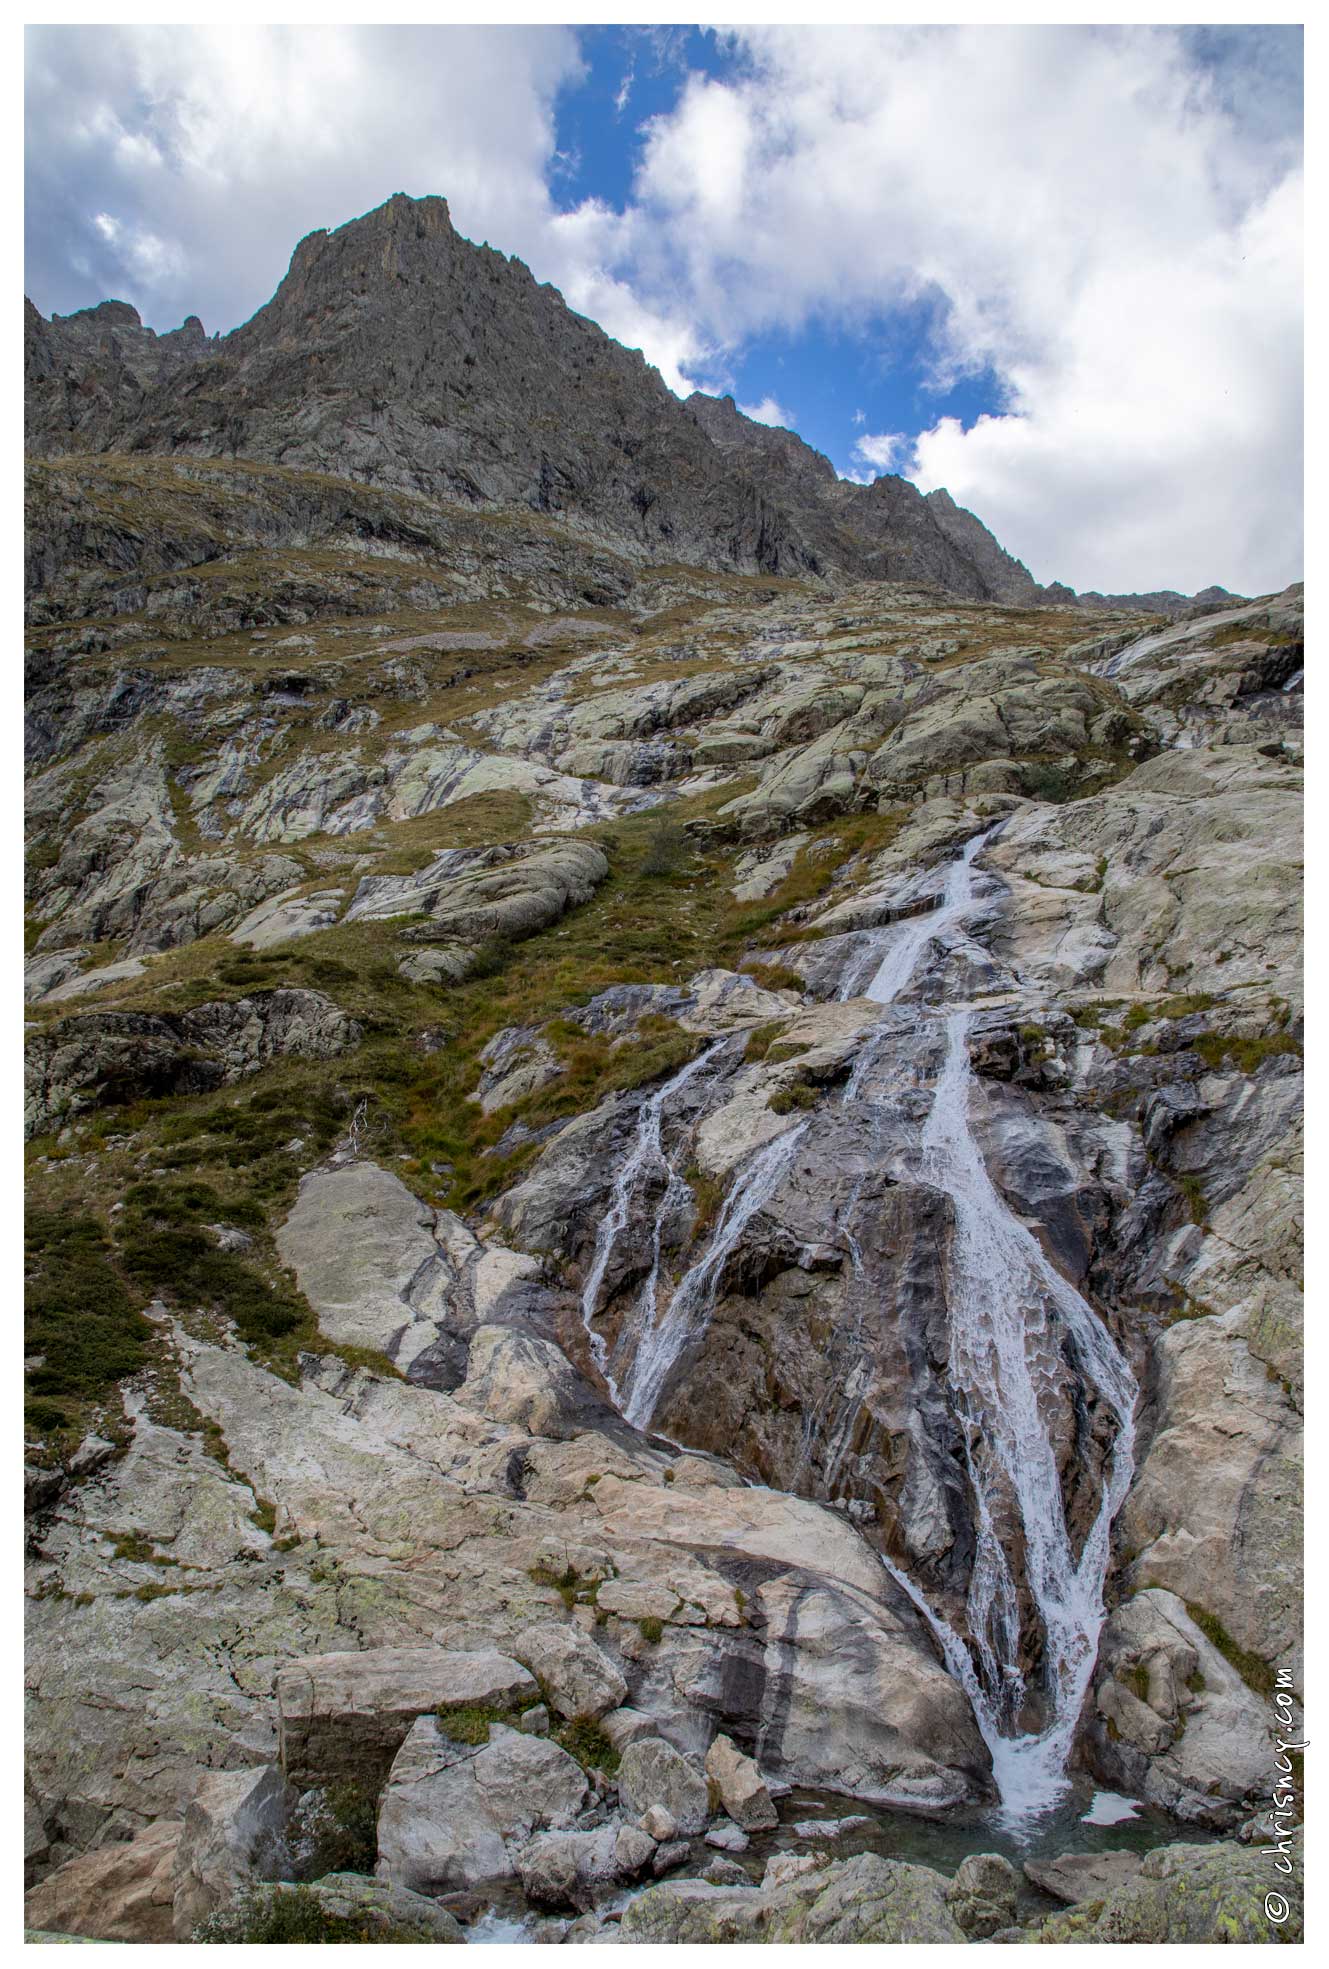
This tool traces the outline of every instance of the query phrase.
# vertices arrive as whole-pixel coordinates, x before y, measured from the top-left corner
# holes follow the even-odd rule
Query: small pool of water
[[[814,1850],[825,1842],[792,1837],[792,1824],[862,1816],[870,1823],[853,1827],[829,1844],[838,1857],[859,1851],[872,1851],[953,1874],[963,1859],[974,1852],[998,1852],[1019,1868],[1027,1860],[1124,1849],[1143,1852],[1175,1841],[1205,1843],[1218,1835],[1181,1823],[1136,1801],[1123,1801],[1086,1779],[1077,1779],[1066,1797],[1055,1807],[1033,1818],[1013,1823],[994,1805],[934,1818],[866,1806],[837,1795],[796,1791],[780,1801],[782,1827],[767,1836],[770,1850]],[[1136,1811],[1111,1823],[1093,1822],[1124,1810],[1133,1803]]]
[[[768,1858],[779,1852],[830,1853],[837,1861],[867,1852],[931,1868],[951,1877],[966,1857],[978,1853],[1000,1853],[1021,1873],[1024,1861],[1121,1850],[1143,1852],[1171,1843],[1207,1844],[1221,1835],[1176,1821],[1165,1814],[1097,1787],[1090,1778],[1078,1777],[1061,1803],[1036,1817],[1013,1824],[996,1805],[935,1817],[873,1807],[839,1794],[797,1789],[779,1799],[780,1827],[751,1837],[747,1850],[731,1857],[759,1884]],[[467,1940],[476,1944],[532,1942],[531,1917],[519,1904],[498,1903],[468,1929]],[[671,1880],[699,1876],[718,1854],[697,1838],[691,1863],[666,1877]],[[1021,1919],[1059,1905],[1027,1882],[1020,1895]],[[648,1882],[604,1906],[618,1905],[656,1882]],[[825,1824],[828,1836],[818,1837],[810,1828]]]

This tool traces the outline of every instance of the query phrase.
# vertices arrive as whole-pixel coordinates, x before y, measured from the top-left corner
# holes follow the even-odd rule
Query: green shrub
[[[816,1106],[819,1096],[818,1089],[805,1082],[799,1081],[778,1091],[772,1095],[767,1104],[770,1111],[778,1115],[783,1115],[799,1109],[809,1109]]]
[[[645,855],[640,865],[640,873],[646,877],[655,879],[671,877],[684,871],[690,859],[689,845],[683,829],[674,822],[663,822],[656,827],[650,837]]]
[[[616,1774],[621,1756],[599,1722],[586,1718],[578,1718],[563,1725],[555,1734],[555,1739],[586,1771],[599,1770],[610,1776]]]
[[[1065,803],[1075,797],[1078,784],[1076,777],[1062,768],[1048,764],[1025,764],[1021,769],[1021,780],[1027,797],[1038,801],[1057,804]]]
[[[152,1328],[111,1263],[112,1251],[102,1226],[92,1217],[37,1211],[30,1213],[27,1230],[25,1353],[44,1357],[27,1378],[30,1396],[48,1398],[42,1407],[28,1409],[33,1425],[58,1429],[53,1402],[66,1398],[83,1402],[103,1397],[115,1383],[142,1367]],[[37,1413],[46,1418],[45,1425],[36,1423]]]
[[[292,1847],[300,1851],[300,1876],[314,1881],[330,1873],[372,1874],[377,1860],[377,1794],[355,1780],[331,1784],[312,1794],[308,1807],[301,1800],[292,1829]]]

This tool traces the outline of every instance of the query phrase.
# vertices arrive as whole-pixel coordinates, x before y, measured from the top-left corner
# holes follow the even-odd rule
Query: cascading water
[[[1065,1771],[1103,1620],[1110,1526],[1131,1478],[1136,1385],[1129,1365],[1090,1306],[1051,1265],[1032,1233],[1013,1216],[990,1178],[970,1122],[973,1082],[968,1041],[974,1013],[964,1009],[946,1015],[944,1061],[920,1144],[919,1175],[951,1198],[955,1223],[948,1278],[949,1380],[964,1436],[976,1542],[966,1606],[970,1651],[905,1574],[885,1563],[931,1624],[950,1668],[966,1689],[990,1752],[1003,1805],[1012,1816],[1027,1816],[1055,1802],[1066,1787]],[[1056,1457],[1039,1399],[1039,1385],[1054,1369],[1056,1328],[1067,1338],[1080,1367],[1116,1417],[1116,1436],[1097,1514],[1077,1560],[1067,1527]],[[926,944],[966,925],[975,905],[973,860],[991,833],[972,838],[948,875],[937,912],[908,922],[881,962],[866,995],[885,1006],[907,987]],[[1011,1563],[996,1526],[1013,1504],[1021,1522],[1025,1580],[1045,1634],[1041,1688],[1047,1721],[1037,1734],[1015,1734],[1030,1691],[1020,1668],[1019,1597]],[[845,1099],[858,1100],[891,1035],[888,1027],[866,1047]]]
[[[1136,1385],[1128,1363],[1091,1307],[1051,1265],[1031,1232],[1013,1216],[987,1172],[971,1121],[974,1080],[969,1055],[972,1009],[938,1014],[943,1060],[915,1158],[917,1178],[950,1197],[954,1227],[948,1267],[948,1381],[963,1440],[975,1538],[962,1637],[893,1561],[882,1561],[931,1626],[950,1671],[966,1690],[988,1748],[1004,1809],[1011,1818],[1027,1818],[1054,1804],[1067,1787],[1066,1767],[1102,1624],[1111,1525],[1131,1478]],[[671,1101],[729,1042],[720,1039],[661,1086],[640,1110],[635,1142],[617,1177],[582,1295],[582,1321],[615,1405],[630,1424],[647,1429],[678,1362],[706,1331],[729,1255],[785,1177],[811,1120],[801,1121],[766,1143],[737,1170],[703,1254],[676,1284],[662,1313],[657,1305],[664,1231],[690,1194],[661,1146],[662,1118]],[[1114,1417],[1116,1433],[1094,1521],[1076,1557],[1045,1409],[1067,1353]],[[902,921],[887,942],[873,940],[866,996],[884,1008],[908,988],[929,946],[951,950],[964,941],[983,898],[976,893],[974,862],[996,829],[972,837],[947,872],[933,910]],[[614,1248],[627,1226],[639,1183],[653,1176],[666,1184],[654,1218],[651,1265],[611,1356],[593,1321]],[[900,1026],[886,1019],[861,1050],[843,1100],[864,1109],[877,1135],[881,1106],[873,1084],[889,1062]],[[1017,1546],[1023,1586],[1042,1628],[1039,1685],[1032,1689],[1021,1668],[1021,1590],[1011,1558]],[[847,969],[842,997],[858,989],[867,967],[861,951]],[[856,1403],[849,1403],[831,1465],[846,1455]],[[841,1227],[860,1283],[865,1275],[847,1211]],[[1019,1733],[1033,1696],[1041,1701],[1042,1728]],[[1018,1540],[1004,1544],[1000,1529],[1018,1520]]]
[[[635,1142],[615,1181],[610,1206],[599,1227],[594,1255],[582,1294],[581,1317],[596,1365],[603,1375],[615,1406],[622,1410],[622,1394],[611,1370],[609,1351],[594,1324],[600,1293],[615,1244],[626,1226],[638,1181],[651,1174],[663,1174],[667,1185],[654,1219],[652,1266],[637,1303],[635,1320],[628,1325],[639,1324],[654,1312],[664,1227],[674,1209],[690,1199],[690,1193],[665,1156],[662,1144],[663,1110],[691,1079],[703,1072],[725,1043],[721,1039],[702,1051],[659,1087],[640,1109]]]
[[[627,1421],[640,1428],[648,1427],[670,1374],[686,1347],[704,1331],[712,1310],[726,1261],[750,1221],[770,1198],[785,1175],[809,1123],[805,1119],[769,1141],[748,1160],[733,1180],[703,1257],[682,1277],[660,1319],[642,1331],[633,1363],[623,1413]],[[643,1299],[642,1308],[648,1320],[652,1309]]]

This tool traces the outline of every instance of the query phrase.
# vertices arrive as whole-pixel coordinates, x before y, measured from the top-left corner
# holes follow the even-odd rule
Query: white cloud
[[[943,483],[1043,579],[1104,588],[1195,587],[1215,580],[1258,591],[1301,573],[1300,189],[1295,104],[1280,124],[1269,111],[1288,75],[1256,60],[1246,81],[1240,40],[1217,70],[1198,64],[1192,37],[1173,29],[798,29],[742,29],[734,39],[747,64],[728,80],[693,76],[673,113],[652,123],[636,193],[655,230],[639,262],[638,286],[686,293],[700,332],[726,345],[820,319],[865,330],[897,302],[929,302],[938,327],[931,353],[936,382],[991,370],[1002,392],[1001,410],[966,432],[949,419],[918,435],[917,479],[927,490]]]
[[[908,433],[896,433],[866,434],[856,439],[852,448],[853,458],[860,467],[871,467],[876,474],[901,473],[907,469],[914,450],[913,442]]]
[[[753,421],[767,426],[791,429],[795,428],[795,414],[785,408],[772,396],[768,394],[755,404],[738,404],[741,413]]]
[[[933,323],[927,356],[938,385],[970,373],[996,378],[999,408],[968,431],[944,417],[917,435],[912,469],[925,489],[944,484],[1043,579],[1106,588],[1272,587],[1300,574],[1300,182],[1291,86],[1296,40],[1275,30],[883,28],[750,28],[723,37],[736,60],[722,76],[688,75],[673,110],[649,121],[633,197],[621,212],[593,198],[569,212],[554,205],[556,94],[583,72],[575,31],[565,28],[124,28],[30,29],[28,93],[30,292],[48,312],[118,294],[164,328],[197,311],[209,329],[231,327],[269,297],[302,233],[341,223],[399,190],[447,194],[458,229],[518,255],[617,338],[644,351],[675,390],[730,388],[747,340],[822,323],[869,337],[902,302]],[[854,414],[860,445],[900,443]]]
[[[270,297],[300,236],[318,227],[336,227],[398,192],[446,194],[459,230],[525,258],[547,279],[563,276],[548,178],[555,158],[554,99],[558,87],[582,73],[576,35],[568,28],[154,27],[30,28],[27,39],[28,275],[38,306],[65,311],[108,295],[128,299],[157,327],[175,326],[186,312],[198,312],[208,329],[230,329]],[[93,221],[98,212],[120,220],[114,238]],[[75,275],[76,255],[94,269],[91,284]]]

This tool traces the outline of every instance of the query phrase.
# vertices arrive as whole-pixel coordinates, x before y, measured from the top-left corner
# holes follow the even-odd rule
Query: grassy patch
[[[618,1770],[620,1754],[600,1724],[590,1718],[578,1718],[562,1725],[555,1733],[554,1740],[564,1749],[588,1772],[599,1770],[611,1777]]]
[[[486,1744],[489,1740],[491,1725],[507,1721],[509,1712],[494,1705],[464,1705],[453,1708],[437,1711],[439,1728],[455,1741],[474,1746]]]
[[[1206,1197],[1200,1178],[1195,1173],[1187,1172],[1174,1177],[1174,1181],[1186,1202],[1192,1223],[1200,1225],[1205,1224],[1208,1214],[1208,1207]]]
[[[27,1375],[28,1423],[42,1434],[51,1434],[75,1420],[80,1406],[104,1398],[118,1381],[138,1370],[145,1362],[151,1327],[115,1265],[112,1247],[101,1224],[89,1216],[34,1209],[27,1220],[25,1353],[40,1360]]]
[[[1273,1667],[1261,1657],[1240,1647],[1216,1615],[1188,1600],[1186,1605],[1189,1615],[1211,1643],[1255,1693],[1263,1697],[1271,1695],[1275,1685],[1275,1673]]]
[[[1229,1063],[1243,1074],[1252,1075],[1266,1059],[1287,1055],[1301,1056],[1302,1048],[1292,1036],[1282,1030],[1269,1033],[1239,1036],[1212,1034],[1201,1035],[1194,1043],[1194,1049],[1205,1063],[1216,1070]]]

